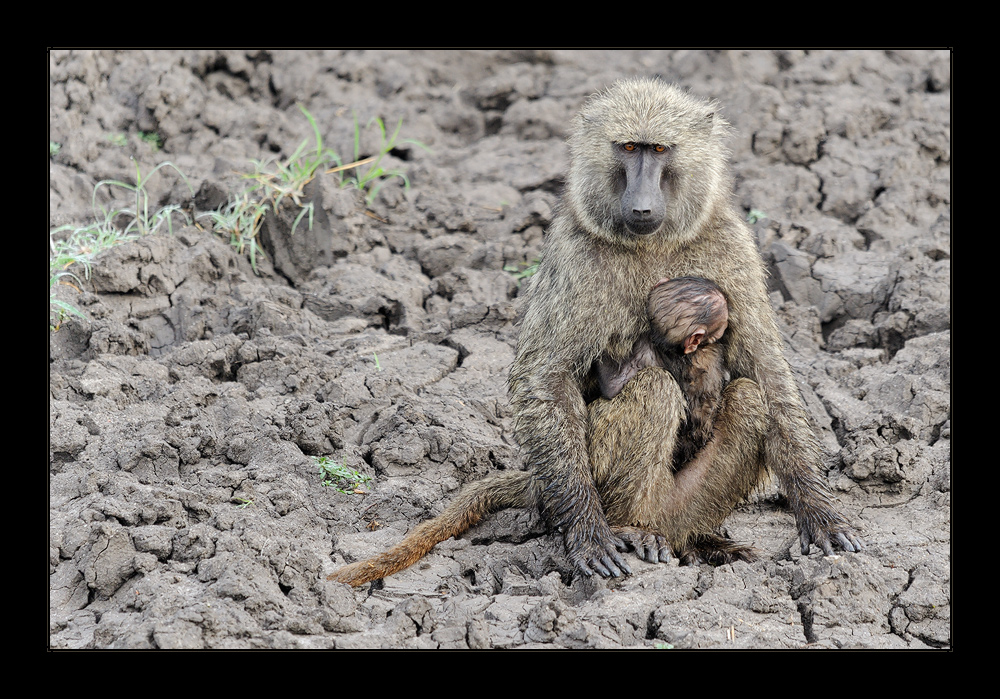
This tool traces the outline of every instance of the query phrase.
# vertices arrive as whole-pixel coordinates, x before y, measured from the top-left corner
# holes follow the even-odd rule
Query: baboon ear
[[[716,120],[716,111],[707,111],[695,119],[694,128],[698,131],[704,134],[710,134],[713,132]]]
[[[708,111],[705,112],[702,122],[705,126],[707,131],[711,133],[714,132],[724,136],[728,132],[729,123],[724,119],[719,111],[720,107],[716,101],[708,105]]]
[[[684,353],[687,354],[696,351],[704,338],[706,332],[704,328],[699,328],[685,339],[683,343]]]

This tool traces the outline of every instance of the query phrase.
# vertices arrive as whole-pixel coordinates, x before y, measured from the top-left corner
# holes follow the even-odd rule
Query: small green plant
[[[284,200],[289,199],[301,210],[293,221],[292,234],[304,217],[308,215],[308,230],[312,229],[314,210],[313,202],[303,203],[304,188],[316,175],[321,168],[333,163],[339,163],[339,159],[334,151],[323,146],[322,136],[314,118],[302,105],[298,105],[312,127],[315,140],[315,154],[311,150],[306,154],[308,139],[303,141],[284,164],[275,163],[272,169],[268,162],[252,161],[256,171],[243,177],[254,180],[258,183],[250,190],[263,192],[261,203],[267,202],[276,213]]]
[[[236,505],[236,509],[244,509],[254,504],[254,501],[250,499],[246,499],[234,496],[233,501],[241,503],[242,504]]]
[[[55,288],[57,283],[69,283],[61,280],[65,277],[75,278],[79,284],[79,279],[74,276],[71,272],[65,271],[60,271],[50,275],[50,330],[54,332],[58,331],[63,323],[70,314],[75,315],[81,318],[86,319],[85,315],[72,305],[55,297]]]
[[[319,174],[339,173],[339,186],[351,185],[368,192],[366,200],[370,205],[385,177],[402,177],[405,186],[409,187],[409,181],[401,171],[385,171],[378,163],[395,145],[402,122],[387,140],[383,122],[377,118],[370,121],[379,127],[382,137],[382,145],[377,155],[360,160],[356,157],[360,149],[360,130],[355,116],[355,161],[344,165],[336,152],[324,145],[322,134],[313,115],[301,103],[298,107],[308,121],[313,131],[312,144],[308,138],[302,141],[289,158],[281,162],[251,160],[255,170],[242,176],[254,183],[239,197],[231,200],[220,210],[199,216],[212,218],[215,229],[230,235],[231,244],[250,255],[253,268],[256,273],[256,257],[264,254],[257,242],[257,236],[267,211],[278,212],[283,203],[289,202],[300,209],[293,221],[291,233],[295,233],[304,219],[307,223],[307,229],[312,230],[315,210],[313,201],[304,201],[304,188]],[[367,164],[371,166],[363,173],[345,178],[344,173]],[[405,141],[424,147],[417,141]]]
[[[58,143],[54,141],[49,140],[50,157],[54,157],[60,151],[62,146]]]
[[[149,194],[145,183],[162,168],[169,166],[182,178],[193,196],[194,191],[184,174],[169,161],[165,161],[154,167],[144,178],[137,162],[135,163],[136,173],[136,180],[133,185],[119,180],[102,180],[95,185],[92,197],[92,207],[96,216],[99,207],[106,221],[110,213],[97,203],[97,193],[102,186],[121,188],[134,193],[135,209],[120,209],[113,213],[112,218],[122,215],[131,216],[131,219],[124,229],[124,234],[128,234],[134,229],[140,236],[155,232],[165,222],[169,232],[173,233],[172,222],[174,215],[181,215],[187,224],[191,220],[179,205],[168,205],[150,214],[149,209]]]
[[[370,481],[371,477],[347,468],[344,464],[339,464],[328,457],[322,456],[312,456],[312,460],[317,464],[323,487],[332,487],[342,493],[349,494],[362,494],[366,491],[361,490],[362,484]]]
[[[123,147],[127,145],[127,136],[125,133],[117,132],[118,133],[109,134],[105,135],[107,140],[114,145],[119,147]]]
[[[157,166],[144,177],[136,164],[136,183],[132,184],[116,180],[104,180],[95,184],[92,200],[95,221],[81,226],[66,225],[50,230],[50,327],[57,331],[69,313],[85,318],[84,314],[71,305],[55,298],[56,284],[67,284],[79,289],[71,280],[82,286],[79,277],[68,269],[77,264],[81,266],[85,277],[89,279],[92,258],[101,251],[121,243],[155,231],[165,224],[172,234],[172,218],[178,214],[186,221],[191,220],[178,205],[169,205],[150,214],[146,181],[161,168],[169,165],[182,177],[193,195],[193,191],[182,173],[168,161]],[[97,194],[101,187],[120,187],[134,194],[135,209],[107,209],[97,204]],[[123,228],[118,223],[122,216],[127,219]]]
[[[228,233],[230,237],[230,244],[240,252],[248,254],[253,270],[257,274],[257,256],[266,257],[258,242],[257,236],[263,221],[263,217],[268,208],[268,204],[253,198],[249,190],[238,197],[231,197],[228,203],[218,210],[199,215],[198,218],[211,218],[215,232]]]
[[[158,133],[152,132],[148,132],[138,131],[138,138],[149,145],[153,152],[159,151],[163,145],[162,137]]]
[[[56,298],[55,293],[57,283],[71,286],[79,291],[82,283],[79,277],[68,269],[78,264],[85,278],[89,280],[91,268],[90,262],[94,255],[108,248],[137,236],[133,234],[125,234],[115,226],[114,219],[119,212],[106,212],[102,219],[80,227],[64,226],[50,230],[50,326],[53,331],[58,330],[65,319],[70,314],[85,318],[84,314],[71,305]],[[69,230],[69,235],[59,235]]]
[[[755,209],[750,209],[747,215],[746,219],[750,224],[754,224],[763,219],[768,218],[767,213],[763,211]]]
[[[375,364],[378,371],[382,372],[382,369],[380,365],[379,360],[376,353],[372,353],[375,360]]]
[[[370,205],[374,200],[380,188],[389,178],[398,177],[403,180],[404,188],[409,189],[409,180],[401,170],[384,170],[378,163],[394,148],[402,125],[401,117],[392,135],[387,138],[384,122],[381,118],[373,117],[364,128],[368,129],[373,123],[379,128],[381,143],[377,154],[368,158],[360,159],[360,137],[361,131],[355,114],[354,119],[354,158],[352,163],[329,170],[328,173],[344,171],[348,169],[353,169],[352,177],[342,178],[341,185],[351,185],[362,191],[368,190],[366,197],[366,204]],[[403,143],[411,143],[427,150],[425,145],[413,139],[404,139]],[[359,171],[361,165],[370,165],[364,172]]]
[[[523,280],[530,278],[537,272],[540,259],[536,258],[533,262],[521,262],[511,265],[506,265],[503,269],[513,275],[519,287]]]

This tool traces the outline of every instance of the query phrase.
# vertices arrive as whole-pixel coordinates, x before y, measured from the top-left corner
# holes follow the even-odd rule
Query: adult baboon
[[[611,526],[662,534],[679,553],[702,534],[712,531],[769,469],[776,476],[795,515],[804,553],[812,542],[830,554],[835,544],[851,552],[864,544],[837,511],[819,473],[820,451],[789,369],[766,290],[764,266],[751,233],[731,204],[725,138],[729,127],[716,108],[656,79],[623,80],[589,100],[577,118],[570,141],[571,163],[564,208],[548,232],[538,273],[533,277],[509,382],[516,421],[515,435],[532,472],[540,506],[550,525],[562,528],[570,560],[585,574],[617,575],[630,569],[618,552],[623,543]],[[711,468],[694,469],[678,484],[668,465],[683,405],[675,380],[655,368],[643,369],[609,405],[588,412],[580,387],[591,366],[604,352],[620,360],[647,329],[646,294],[656,280],[683,274],[715,280],[729,301],[729,324],[723,342],[727,367],[734,378],[723,395],[723,429],[716,430]]]
[[[836,545],[848,551],[862,550],[863,542],[837,511],[824,480],[819,475],[820,451],[788,366],[766,290],[764,266],[751,233],[731,203],[725,138],[729,127],[715,107],[657,79],[623,80],[588,100],[577,117],[570,139],[571,163],[563,205],[546,236],[541,263],[529,286],[509,385],[517,438],[529,471],[499,473],[467,487],[442,515],[416,527],[399,545],[383,555],[345,567],[330,577],[356,585],[396,572],[423,556],[436,542],[460,532],[497,508],[536,503],[549,524],[562,530],[570,562],[586,575],[617,576],[631,571],[621,555],[627,539],[644,559],[665,560],[670,554],[726,560],[742,553],[712,533],[738,502],[751,492],[768,469],[777,477],[796,519],[803,554],[814,544],[830,555]],[[614,399],[586,404],[583,386],[602,355],[621,361],[649,328],[645,297],[658,279],[687,275],[715,280],[729,302],[729,325],[723,340],[726,366],[735,379],[724,389],[713,441],[675,475],[670,463],[685,402],[671,374],[654,366],[640,370]]]

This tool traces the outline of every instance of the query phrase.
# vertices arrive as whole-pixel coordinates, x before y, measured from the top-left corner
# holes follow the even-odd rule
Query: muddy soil
[[[297,103],[314,114],[328,145],[350,159],[355,125],[376,117],[427,147],[400,142],[382,164],[408,176],[389,179],[372,200],[324,175],[307,189],[316,213],[312,230],[290,232],[292,207],[266,219],[257,270],[203,219],[104,251],[81,289],[62,284],[57,293],[88,316],[68,319],[50,338],[50,646],[58,648],[950,648],[950,54],[945,51],[678,51],[520,51],[53,51],[50,56],[50,138],[62,147],[50,160],[50,226],[90,221],[93,186],[108,177],[128,181],[168,159],[188,177],[191,190],[167,168],[148,181],[154,204],[180,203],[197,216],[242,190],[251,159],[288,157],[312,132]],[[720,104],[733,126],[734,198],[754,222],[795,376],[828,452],[827,475],[844,511],[869,543],[862,555],[799,555],[792,516],[772,489],[740,507],[725,524],[729,534],[764,551],[761,561],[716,567],[630,562],[635,574],[618,580],[584,579],[568,566],[561,539],[527,510],[506,510],[436,549],[413,569],[357,590],[324,579],[342,564],[386,549],[418,521],[438,513],[463,484],[499,469],[521,469],[504,385],[516,338],[517,278],[507,270],[535,261],[564,181],[567,121],[588,95],[621,76],[658,74]],[[314,458],[325,455],[372,478],[355,494],[324,486]],[[360,155],[373,155],[380,141],[375,127],[361,130]],[[159,151],[138,135],[159,134]],[[101,203],[116,204],[105,186]]]

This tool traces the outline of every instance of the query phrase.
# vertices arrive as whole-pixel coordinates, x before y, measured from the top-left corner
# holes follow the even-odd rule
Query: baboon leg
[[[657,367],[648,367],[640,370],[613,400],[597,399],[588,408],[588,441],[592,474],[606,517],[614,532],[636,551],[640,558],[653,562],[669,560],[669,545],[656,526],[662,519],[662,496],[673,488],[672,456],[677,432],[685,412],[684,400],[674,378],[666,371]]]
[[[679,556],[716,563],[737,559],[748,560],[753,559],[753,550],[712,533],[741,501],[751,494],[764,475],[763,443],[770,421],[759,386],[750,379],[740,378],[727,385],[714,421],[714,437],[696,456],[675,474],[674,487],[665,493],[662,502],[662,518],[657,529],[665,534]]]

